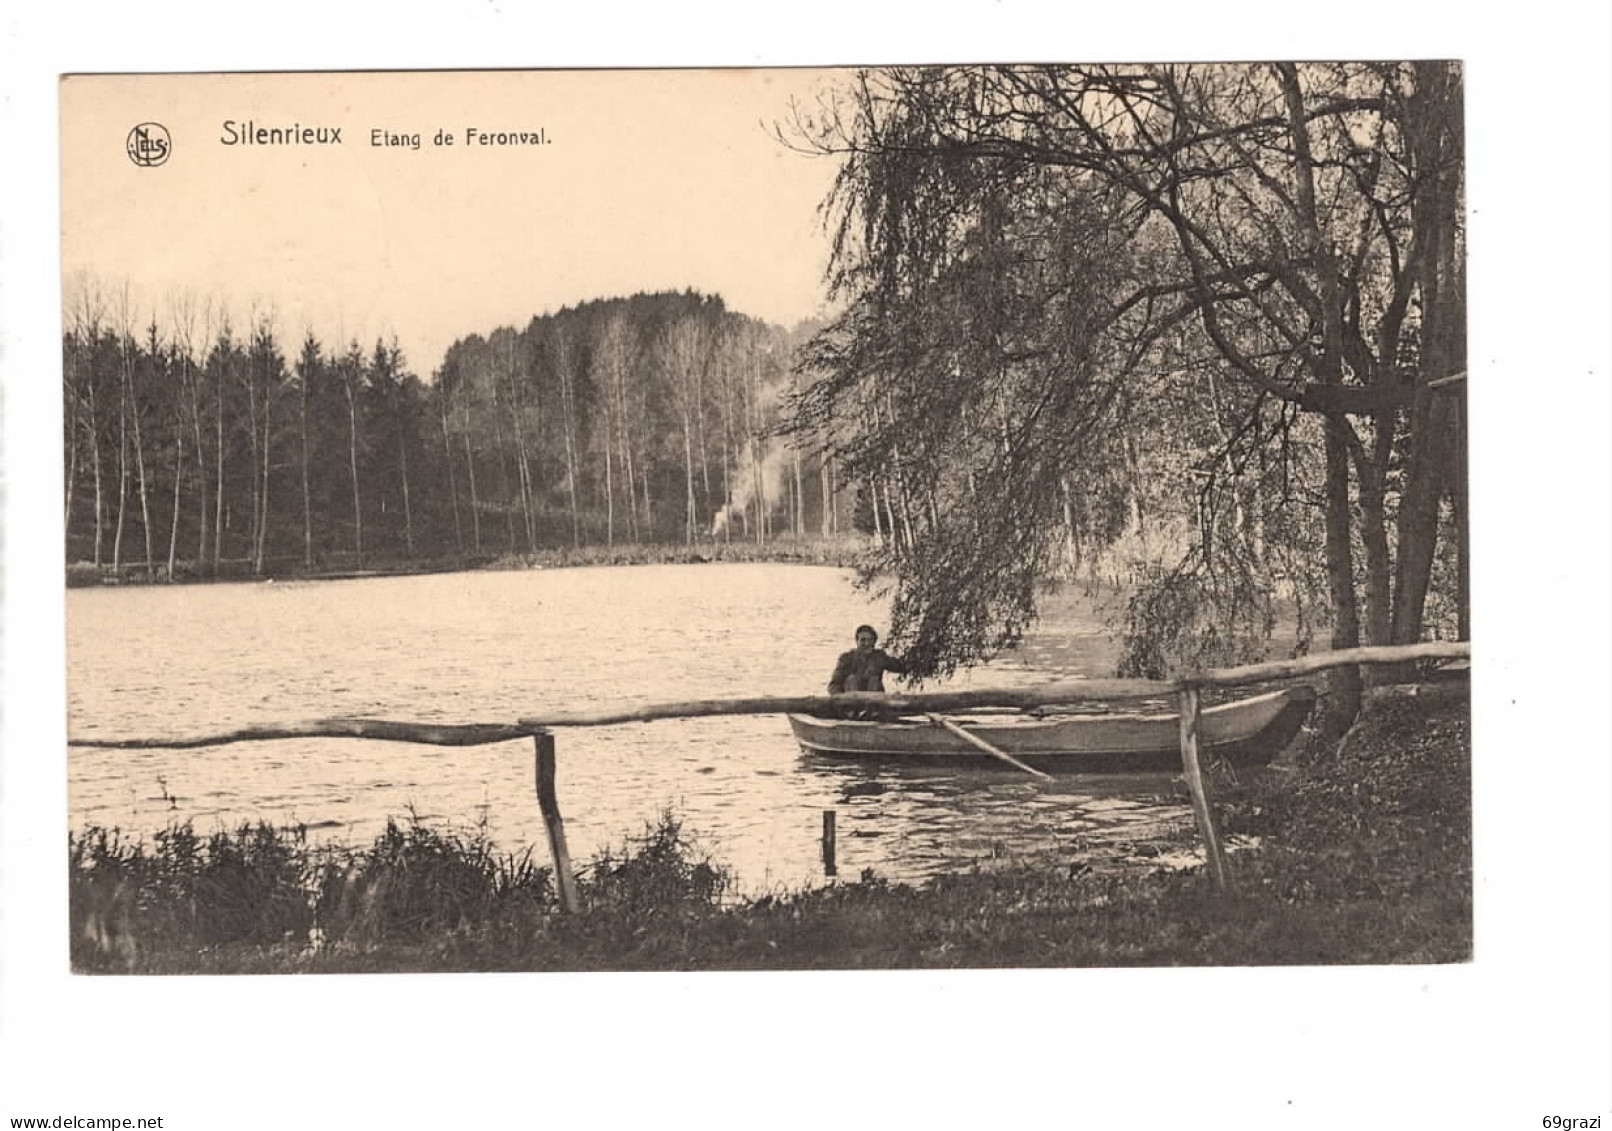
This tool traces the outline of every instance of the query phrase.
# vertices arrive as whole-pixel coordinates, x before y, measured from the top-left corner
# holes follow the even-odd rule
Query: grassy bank
[[[71,899],[73,968],[98,972],[225,973],[514,970],[883,969],[895,968],[1389,963],[1465,961],[1471,955],[1470,742],[1466,696],[1447,693],[1377,703],[1342,746],[1299,751],[1301,761],[1251,784],[1221,786],[1218,808],[1226,833],[1247,845],[1232,856],[1234,892],[1216,896],[1202,868],[1119,875],[1084,871],[1079,861],[1056,861],[946,877],[915,888],[871,877],[825,889],[734,903],[721,865],[703,857],[671,815],[581,869],[582,914],[558,913],[550,871],[529,855],[503,856],[479,834],[448,835],[417,825],[394,825],[366,849],[317,849],[294,832],[257,827],[201,839],[187,829],[172,830],[149,845],[129,845],[98,829],[72,838]]]

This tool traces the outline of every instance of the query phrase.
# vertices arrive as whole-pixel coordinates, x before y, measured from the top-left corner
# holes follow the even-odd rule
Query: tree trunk
[[[246,555],[255,572],[261,507],[259,488],[259,460],[260,450],[256,392],[253,370],[255,364],[249,354],[247,362],[246,386],[247,400],[248,472],[247,478],[251,502],[251,516]]]
[[[155,579],[155,564],[148,496],[148,480],[143,455],[143,437],[140,419],[140,408],[133,386],[133,375],[130,371],[125,378],[129,382],[128,397],[131,412],[137,476],[147,577],[151,580]]]
[[[1392,606],[1391,601],[1391,583],[1392,567],[1385,503],[1387,470],[1391,456],[1394,423],[1393,412],[1379,414],[1371,456],[1357,461],[1359,502],[1361,513],[1361,533],[1366,561],[1366,636],[1368,644],[1383,645],[1391,643]]]
[[[767,532],[768,507],[765,493],[766,487],[764,464],[760,452],[760,447],[753,432],[749,442],[749,450],[752,472],[752,481],[756,506],[756,532],[758,544],[765,544]]]
[[[722,478],[724,487],[724,506],[722,512],[724,516],[723,535],[725,542],[732,543],[733,509],[732,474],[733,457],[725,426],[724,437]]]
[[[125,387],[120,394],[119,405],[118,486],[116,525],[114,533],[113,556],[112,564],[114,572],[121,575],[121,548],[125,519],[128,480],[127,435],[127,425],[129,408],[127,391]]]
[[[1414,643],[1420,640],[1425,601],[1437,544],[1439,505],[1446,490],[1459,474],[1460,388],[1429,389],[1424,383],[1466,371],[1464,261],[1457,234],[1461,205],[1461,80],[1442,63],[1417,63],[1416,89],[1406,121],[1419,181],[1413,211],[1416,245],[1411,252],[1421,295],[1421,385],[1411,408],[1411,444],[1398,520],[1398,573],[1394,597],[1393,642]]]
[[[181,508],[181,487],[184,463],[183,440],[183,421],[175,433],[176,448],[174,466],[174,490],[170,538],[167,561],[167,576],[170,583],[174,580],[177,552],[177,545]]]
[[[691,424],[686,405],[683,414],[683,427],[685,447],[686,493],[686,543],[692,547],[695,540],[697,516],[694,483],[694,472]]]
[[[93,561],[98,571],[103,561],[104,529],[105,519],[104,481],[100,446],[99,423],[94,390],[92,386],[88,391],[86,404],[89,411],[88,424],[90,435],[90,450],[94,490],[95,522]]]
[[[756,507],[756,533],[758,545],[766,542],[769,512],[766,497],[766,476],[759,438],[763,431],[760,404],[760,356],[753,344],[747,403],[747,414],[748,452],[750,457],[752,485]]]
[[[506,530],[506,552],[512,555],[517,551],[518,544],[514,522],[517,495],[520,491],[520,483],[511,484],[509,449],[504,439],[495,399],[494,410],[494,446],[497,453],[503,500],[503,508]]]
[[[400,471],[405,523],[405,539],[406,553],[412,562],[415,553],[412,527],[412,515],[406,445],[404,437],[400,434]]]
[[[448,423],[448,396],[446,388],[439,381],[438,394],[445,461],[449,482],[451,506],[453,516],[457,552],[463,556],[464,548],[462,532],[462,523],[457,493],[456,473],[454,469],[454,459]]]
[[[696,447],[699,454],[703,493],[708,507],[712,491],[708,455],[708,445],[704,429],[705,415],[704,407],[703,376],[703,368],[696,372],[696,381],[694,407],[694,418],[696,429]]]
[[[479,498],[476,479],[474,455],[470,435],[470,418],[468,405],[462,402],[462,409],[464,425],[463,434],[467,463],[467,475],[470,494],[474,550],[479,555],[482,551],[482,543],[479,519]]]
[[[304,508],[304,566],[310,570],[313,566],[313,544],[312,540],[309,420],[310,385],[312,378],[311,369],[304,372],[302,379],[300,413],[301,465],[301,483]]]
[[[205,563],[209,529],[208,524],[209,515],[207,490],[208,484],[202,431],[200,390],[201,378],[199,373],[192,372],[187,361],[185,369],[186,383],[191,402],[190,422],[195,443],[198,481],[198,539],[197,562],[198,567]]]
[[[890,481],[886,483],[886,499],[890,500],[893,485],[894,501],[890,503],[892,531],[899,530],[902,537],[897,543],[910,549],[916,545],[915,531],[912,523],[909,491],[900,444],[892,442],[891,451],[893,467],[890,473]],[[899,423],[892,396],[887,392],[884,398],[884,414],[888,419],[888,427],[892,436],[899,434]],[[1004,453],[1007,449],[1005,405],[1003,407]],[[876,422],[880,417],[880,410],[876,401],[874,412]]]
[[[643,470],[643,541],[654,541],[654,511],[650,504],[650,453],[643,453],[640,465]]]
[[[206,543],[207,491],[207,473],[199,414],[200,410],[196,376],[193,372],[189,361],[190,347],[187,339],[186,350],[181,367],[181,394],[184,402],[176,434],[182,436],[187,428],[195,445],[194,451],[197,481],[199,541],[197,560],[198,566],[203,558]]]
[[[502,420],[503,414],[496,373],[489,373],[489,384],[491,396],[490,416],[492,425],[492,439],[500,482],[501,504],[506,530],[505,553],[514,554],[517,548],[514,523],[515,493],[519,487],[512,487],[510,474],[508,446],[504,439]]]
[[[263,434],[261,446],[261,486],[259,494],[259,519],[253,569],[260,575],[264,572],[266,560],[267,534],[270,518],[270,480],[272,461],[271,449],[272,433],[271,391],[266,379],[263,402]]]
[[[64,487],[64,515],[63,530],[70,533],[74,492],[77,476],[79,439],[78,435],[80,422],[78,409],[76,403],[69,411],[66,425],[67,447],[67,462],[66,479]]]
[[[364,558],[362,514],[360,480],[357,453],[357,420],[355,392],[349,377],[345,382],[345,393],[349,411],[349,463],[353,497],[355,524],[355,555],[358,568],[362,569]]]
[[[621,463],[625,480],[629,534],[634,543],[640,540],[635,496],[636,474],[631,441],[631,423],[628,412],[625,372],[619,368],[614,375],[617,391],[616,424],[620,443]]]
[[[907,543],[903,541],[902,530],[897,511],[893,485],[894,477],[887,470],[880,480],[885,508],[885,518],[890,544],[898,553],[907,547]]]
[[[607,528],[607,546],[614,547],[614,513],[613,464],[612,447],[614,443],[613,424],[612,391],[607,383],[604,398],[605,417],[604,422],[603,449],[605,464],[605,493]]]
[[[215,393],[216,461],[215,509],[213,534],[214,538],[212,562],[214,573],[219,569],[222,553],[222,538],[225,516],[225,473],[223,364],[220,364]]]
[[[1065,529],[1067,560],[1072,575],[1077,575],[1081,564],[1082,552],[1079,530],[1074,510],[1073,493],[1070,486],[1068,475],[1061,475],[1059,479]]]
[[[798,447],[792,450],[794,470],[794,512],[793,533],[797,538],[804,537],[804,495],[802,465]]]
[[[1340,384],[1343,370],[1343,312],[1338,265],[1333,248],[1322,236],[1319,222],[1307,121],[1296,66],[1278,63],[1294,154],[1298,212],[1305,250],[1313,258],[1320,291],[1322,346],[1318,374],[1325,383]],[[1326,506],[1326,540],[1328,575],[1334,614],[1333,648],[1353,648],[1359,644],[1359,620],[1353,573],[1349,463],[1349,421],[1342,413],[1328,413],[1325,418]],[[1341,734],[1358,714],[1361,700],[1361,675],[1358,666],[1337,669],[1331,678],[1331,711],[1333,727]]]
[[[580,548],[580,511],[578,499],[578,481],[580,470],[569,419],[566,423],[566,454],[568,502],[573,533],[573,546]]]
[[[1132,531],[1139,537],[1145,534],[1146,513],[1144,509],[1140,459],[1136,439],[1128,434],[1123,441],[1126,473],[1128,482],[1126,494]]]
[[[575,410],[569,350],[562,339],[556,350],[556,361],[561,387],[562,426],[564,440],[569,503],[574,547],[580,547],[580,516],[578,502],[577,482],[579,473],[575,429]]]
[[[1452,476],[1451,494],[1457,533],[1458,577],[1457,615],[1458,619],[1458,639],[1468,642],[1471,638],[1470,574],[1470,544],[1468,474],[1469,453],[1467,435],[1466,394],[1464,387],[1452,395],[1458,397],[1457,408],[1458,434],[1456,445],[1456,460],[1458,464]]]
[[[535,553],[536,546],[534,486],[530,466],[530,460],[523,421],[524,403],[515,377],[513,360],[506,350],[505,362],[510,389],[509,396],[511,425],[516,444],[516,459],[521,508],[528,549],[528,553]]]
[[[1354,587],[1349,489],[1349,460],[1345,430],[1351,426],[1341,414],[1328,414],[1325,421],[1326,501],[1326,554],[1328,579],[1334,619],[1332,646],[1335,651],[1359,645],[1359,621]],[[1336,669],[1330,676],[1329,730],[1340,737],[1353,722],[1360,710],[1362,682],[1358,665]]]
[[[821,533],[825,538],[833,535],[832,522],[834,515],[834,505],[831,457],[825,453],[821,458],[819,471],[822,499],[820,522]]]
[[[1415,643],[1420,640],[1424,608],[1437,542],[1439,507],[1444,492],[1451,435],[1456,431],[1451,396],[1434,392],[1422,394],[1412,416],[1412,427],[1423,435],[1414,445],[1407,465],[1406,488],[1401,500],[1397,533],[1399,551],[1392,631],[1393,643]]]

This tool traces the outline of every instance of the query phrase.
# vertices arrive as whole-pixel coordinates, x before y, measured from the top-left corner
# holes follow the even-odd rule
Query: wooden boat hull
[[[1045,772],[1154,772],[1180,769],[1179,718],[1176,713],[1075,715],[1052,719],[998,717],[989,720],[955,719],[964,729],[1030,765]],[[787,717],[803,752],[830,757],[935,764],[1001,764],[959,737],[924,720],[844,720],[792,714]],[[1295,687],[1203,709],[1200,749],[1203,754],[1242,766],[1266,764],[1293,739],[1313,706],[1315,695],[1309,687]]]

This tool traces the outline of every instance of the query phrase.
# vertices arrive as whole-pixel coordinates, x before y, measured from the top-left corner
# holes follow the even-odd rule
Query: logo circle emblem
[[[161,123],[145,122],[132,127],[126,140],[126,150],[130,159],[137,167],[155,167],[164,164],[171,153],[172,143],[168,130]]]

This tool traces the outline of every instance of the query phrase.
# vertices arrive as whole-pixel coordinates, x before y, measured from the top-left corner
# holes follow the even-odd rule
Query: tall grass
[[[549,930],[558,905],[551,869],[535,862],[531,850],[500,854],[483,826],[464,831],[439,830],[412,817],[402,822],[392,819],[368,848],[311,844],[303,827],[281,829],[261,823],[201,837],[188,822],[157,832],[150,843],[126,840],[119,830],[93,827],[69,836],[69,903],[72,965],[83,972],[204,969],[222,952],[247,947],[289,954],[358,952],[380,947],[498,938],[517,945]],[[701,854],[669,809],[637,835],[597,854],[579,876],[582,895],[593,920],[645,919],[716,907],[731,887],[731,874]]]
[[[319,865],[300,827],[283,830],[259,823],[202,837],[187,822],[156,833],[152,846],[125,840],[118,829],[91,828],[69,839],[69,903],[72,955],[75,966],[91,969],[138,965],[152,950],[217,947],[233,944],[275,945],[306,939],[314,921],[314,909],[307,896]]]
[[[1080,854],[937,878],[919,889],[865,875],[857,883],[730,901],[730,876],[708,858],[670,811],[579,869],[580,915],[559,913],[550,872],[526,854],[499,855],[480,828],[461,833],[396,821],[363,850],[310,845],[302,831],[251,825],[201,838],[187,825],[167,829],[148,843],[124,841],[115,830],[90,829],[69,839],[73,966],[82,972],[241,973],[497,970],[896,969],[942,967],[1305,964],[1467,961],[1471,956],[1470,708],[1462,689],[1379,704],[1340,748],[1329,743],[1285,772],[1217,790],[1223,833],[1258,843],[1236,854],[1231,894],[1215,894],[1201,869],[1152,868],[1119,874],[1085,867]]]
[[[655,822],[648,823],[640,836],[627,838],[619,849],[603,849],[595,855],[584,882],[591,908],[624,912],[658,912],[690,906],[703,908],[718,905],[732,886],[732,873],[717,864],[685,833],[683,823],[672,810],[666,808]]]
[[[551,909],[555,903],[551,870],[534,862],[530,848],[518,854],[498,854],[482,826],[466,834],[443,832],[412,819],[402,826],[392,819],[368,850],[333,849],[317,871],[312,902],[321,945],[362,946],[384,942],[413,941],[446,933],[477,930]]]

